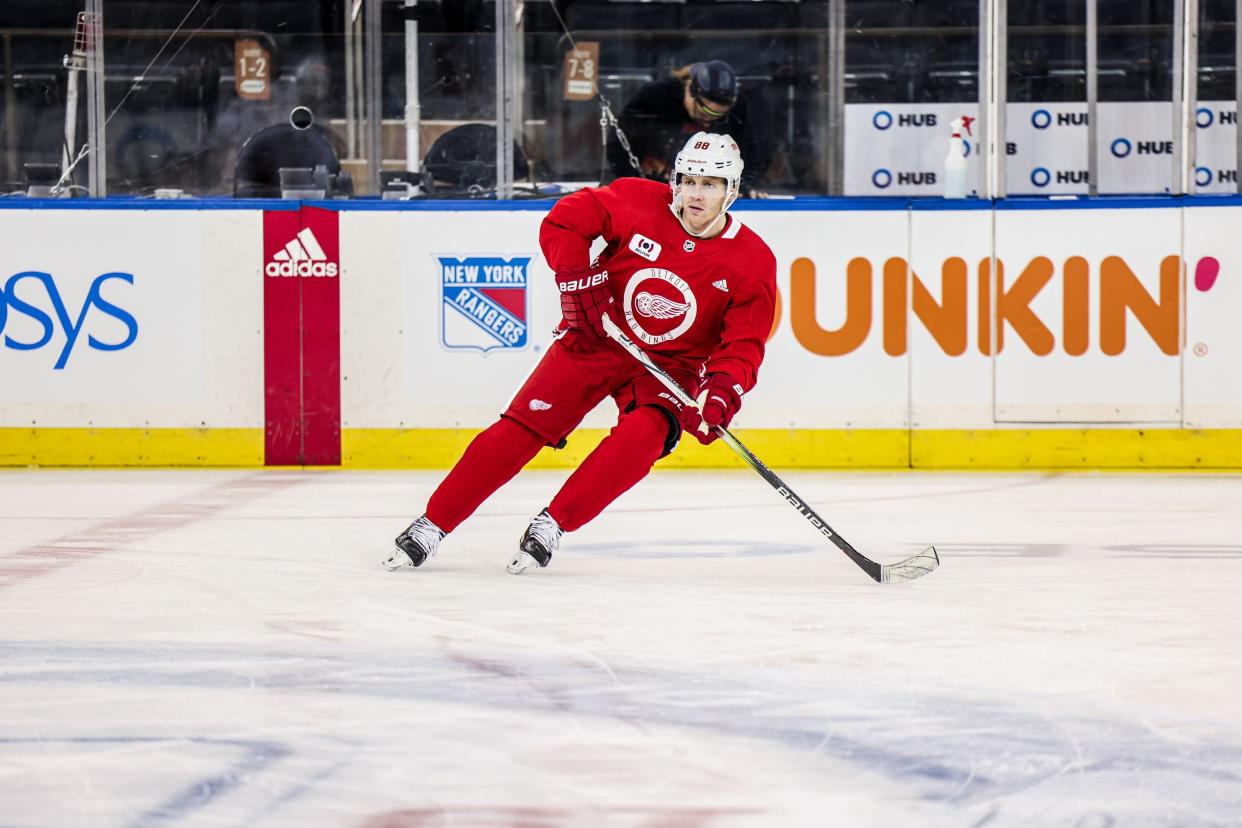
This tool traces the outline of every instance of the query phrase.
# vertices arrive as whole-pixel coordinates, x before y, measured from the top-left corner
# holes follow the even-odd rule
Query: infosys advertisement
[[[204,224],[193,215],[168,213],[142,217],[143,231],[135,232],[134,213],[73,211],[55,214],[54,224],[61,243],[47,244],[48,212],[6,212],[6,239],[0,285],[0,401],[28,405],[40,403],[107,404],[184,403],[202,399],[207,392],[203,380],[206,338],[204,300],[206,276]]]

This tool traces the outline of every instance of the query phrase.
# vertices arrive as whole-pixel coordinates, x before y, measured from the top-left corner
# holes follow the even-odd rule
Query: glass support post
[[[1086,17],[1086,67],[1087,125],[1088,151],[1088,197],[1094,197],[1098,195],[1098,68],[1098,0],[1087,0]]]
[[[1188,157],[1192,157],[1186,145],[1186,134],[1187,120],[1185,116],[1186,99],[1184,86],[1185,80],[1185,63],[1189,58],[1185,34],[1187,21],[1186,16],[1186,7],[1188,0],[1173,0],[1173,39],[1171,105],[1173,151],[1171,155],[1172,173],[1168,191],[1173,195],[1180,195],[1187,192],[1185,177],[1185,162]]]
[[[1199,62],[1199,0],[1184,0],[1184,24],[1174,33],[1183,43],[1183,59],[1180,63],[1182,97],[1181,126],[1179,130],[1182,147],[1179,166],[1174,175],[1183,182],[1181,192],[1193,195],[1197,188],[1195,172],[1197,151],[1198,66]],[[1175,161],[1180,156],[1174,152]]]
[[[418,24],[416,14],[417,0],[404,0],[405,18],[404,24],[405,46],[405,69],[406,101],[404,111],[404,121],[406,137],[406,170],[413,173],[420,171],[421,153],[420,131],[421,113],[418,65],[419,48],[418,41]]]
[[[383,41],[381,23],[381,0],[365,0],[363,16],[364,27],[365,73],[366,133],[367,171],[368,177],[367,192],[380,193],[380,171],[382,167],[382,97],[381,58]]]
[[[86,51],[87,106],[88,124],[88,190],[91,197],[103,197],[107,196],[106,137],[107,115],[105,105],[103,18],[103,0],[86,0],[88,43]]]
[[[514,119],[516,112],[516,13],[514,0],[497,0],[495,5],[496,100],[496,199],[511,199],[513,195],[513,152],[515,129]]]
[[[822,70],[827,86],[827,111],[826,148],[827,191],[831,196],[844,194],[844,139],[845,21],[845,10],[846,0],[829,0],[829,15],[826,50],[827,60]]]

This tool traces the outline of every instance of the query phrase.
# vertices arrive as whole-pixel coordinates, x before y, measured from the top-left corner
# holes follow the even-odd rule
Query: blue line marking
[[[1108,709],[1075,711],[1067,701],[1054,718],[1022,697],[981,696],[954,688],[914,688],[857,674],[778,668],[713,668],[695,664],[590,669],[577,659],[533,653],[479,657],[457,652],[322,654],[306,650],[180,645],[174,660],[158,645],[90,645],[0,641],[0,682],[17,687],[183,687],[206,691],[235,687],[244,678],[247,692],[297,692],[445,703],[488,710],[577,715],[644,727],[698,730],[744,740],[759,740],[832,759],[891,780],[912,800],[984,811],[1000,803],[1009,823],[1046,806],[1045,798],[1057,796],[1067,824],[1077,824],[1067,810],[1080,814],[1121,793],[1176,789],[1187,806],[1175,806],[1157,794],[1127,798],[1128,824],[1233,824],[1242,783],[1242,731],[1232,722],[1198,722],[1190,729],[1197,734],[1210,724],[1214,735],[1184,739],[1173,715],[1157,717],[1170,728],[1118,717]],[[215,774],[140,816],[138,828],[160,825],[201,807],[239,784],[238,769],[259,768],[279,758],[260,743],[229,771]],[[225,662],[231,670],[201,668]],[[164,658],[152,666],[153,652]]]
[[[208,804],[215,798],[243,784],[247,774],[261,770],[266,766],[290,754],[288,749],[274,742],[172,736],[154,737],[94,736],[88,737],[42,738],[0,738],[0,744],[173,744],[187,742],[197,745],[219,746],[243,749],[244,756],[222,772],[191,783],[182,790],[127,823],[134,828],[143,828],[177,823]],[[301,789],[296,789],[281,799],[289,798]]]

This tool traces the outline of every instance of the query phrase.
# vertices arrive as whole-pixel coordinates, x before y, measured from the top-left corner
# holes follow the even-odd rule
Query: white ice
[[[850,826],[1242,826],[1242,476],[1202,474],[787,474],[791,486],[861,551],[888,563],[935,543],[944,563],[919,581],[878,586],[751,473],[656,473],[565,543],[550,567],[514,578],[503,570],[520,532],[564,479],[564,473],[523,473],[447,540],[423,569],[388,573],[379,566],[395,534],[421,510],[438,472],[26,471],[0,472],[0,826],[348,826]]]

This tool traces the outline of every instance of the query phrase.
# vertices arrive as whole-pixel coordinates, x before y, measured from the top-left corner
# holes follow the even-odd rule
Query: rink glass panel
[[[1136,3],[1108,0],[891,2],[887,0],[757,0],[753,2],[616,2],[612,0],[526,0],[518,5],[513,30],[497,33],[495,0],[420,0],[408,15],[401,2],[326,0],[226,0],[220,3],[130,3],[106,0],[104,20],[107,193],[150,197],[159,188],[194,195],[236,196],[238,156],[247,140],[266,127],[287,124],[291,108],[304,104],[356,195],[378,195],[381,179],[399,177],[415,148],[422,162],[443,135],[466,125],[495,128],[497,79],[512,71],[516,96],[511,128],[517,144],[519,196],[551,196],[563,185],[593,184],[614,174],[602,162],[599,101],[565,96],[565,59],[572,39],[599,44],[596,84],[618,115],[640,87],[694,61],[718,58],[733,64],[765,144],[761,189],[784,195],[939,195],[951,119],[978,112],[983,11],[1005,15],[1006,135],[1001,135],[1008,192],[1024,196],[1086,191],[1086,21],[1089,2],[1098,10],[1098,181],[1100,194],[1177,192],[1174,157],[1183,147],[1176,131],[1176,40],[1197,23],[1199,47],[1191,58],[1200,102],[1195,152],[1185,151],[1194,190],[1219,193],[1236,189],[1234,2],[1202,0],[1179,32],[1175,0]],[[0,10],[0,173],[7,193],[26,191],[26,163],[60,164],[69,79],[62,60],[72,49],[74,17],[83,4],[66,0],[10,0]],[[431,198],[491,195],[489,187],[454,176],[425,182]],[[495,155],[476,134],[464,162],[495,173]],[[80,77],[75,148],[87,141],[85,78]],[[511,44],[517,62],[496,62],[498,42]],[[85,187],[87,159],[75,171],[70,185]],[[417,142],[407,132],[406,115],[418,119]],[[351,188],[342,179],[329,195],[346,196]],[[417,23],[417,37],[407,38],[407,18]],[[417,69],[417,90],[406,83],[412,67]]]
[[[66,73],[61,67],[62,58],[72,51],[74,18],[78,3],[38,4],[18,12],[17,4],[0,4],[0,176],[5,195],[26,191],[24,165],[29,163],[60,165],[65,124]],[[81,135],[85,135],[85,111],[79,120]]]
[[[104,3],[104,40],[107,185],[109,195],[152,196],[157,189],[177,189],[189,195],[267,195],[260,193],[236,193],[234,172],[244,144],[263,128],[288,123],[292,108],[301,105],[312,111],[312,130],[321,134],[329,147],[342,147],[330,125],[344,116],[342,16],[330,2],[285,0],[265,3],[226,2],[222,4],[140,3]],[[87,141],[85,107],[79,117],[79,143]],[[74,183],[84,183],[88,158],[74,170]],[[48,3],[62,8],[71,29],[74,3]]]
[[[1022,0],[1007,0],[1006,146],[1005,151],[1006,189],[1010,195],[1043,195],[1087,192],[1088,174],[1086,18],[1088,0],[1067,0],[1063,2],[1033,3]]]
[[[1225,0],[1199,0],[1197,95],[1194,157],[1194,167],[1190,192],[1201,193],[1237,193],[1237,76],[1236,3]]]
[[[1100,3],[1098,10],[1098,131],[1096,149],[1100,194],[1129,193],[1172,193],[1180,186],[1174,179],[1173,155],[1176,150],[1178,114],[1173,95],[1179,75],[1174,58],[1174,0],[1158,0],[1144,3]]]

